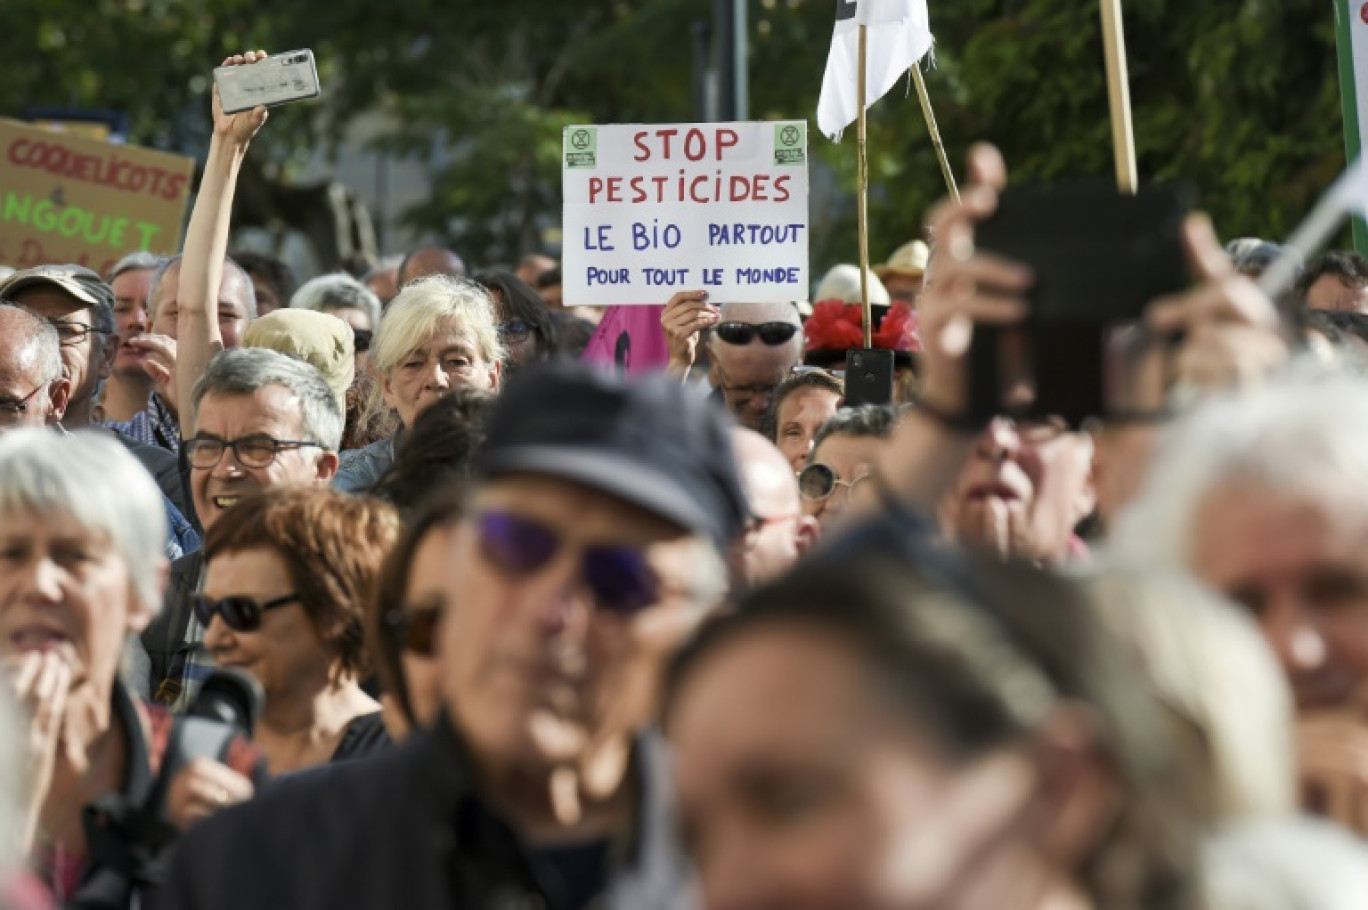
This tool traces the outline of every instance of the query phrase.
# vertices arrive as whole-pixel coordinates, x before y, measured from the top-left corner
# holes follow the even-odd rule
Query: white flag
[[[867,25],[866,109],[880,98],[931,50],[933,43],[926,0],[837,0],[836,24],[818,105],[818,124],[821,132],[834,140],[858,115],[857,81],[858,77],[858,25]]]

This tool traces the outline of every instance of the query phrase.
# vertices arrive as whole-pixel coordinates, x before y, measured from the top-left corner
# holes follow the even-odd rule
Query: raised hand
[[[687,372],[695,362],[698,342],[703,330],[717,324],[720,318],[720,310],[707,302],[707,291],[679,291],[668,301],[661,315],[661,323],[666,336],[670,359],[669,368],[676,372]]]
[[[215,85],[212,92],[212,108],[215,138],[244,150],[266,121],[268,116],[266,108],[259,106],[250,110],[233,114],[223,114],[217,86]],[[266,52],[258,50],[228,57],[223,62],[222,66],[234,66],[254,64],[267,58]]]

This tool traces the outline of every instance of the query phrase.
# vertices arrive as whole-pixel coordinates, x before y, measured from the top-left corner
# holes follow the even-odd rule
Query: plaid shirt
[[[173,416],[165,401],[157,393],[152,393],[147,407],[136,414],[128,421],[108,421],[107,426],[145,445],[161,447],[178,456],[181,439],[178,420]]]

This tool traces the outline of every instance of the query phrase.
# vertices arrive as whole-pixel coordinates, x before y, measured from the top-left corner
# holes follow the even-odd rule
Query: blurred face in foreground
[[[447,709],[483,764],[536,770],[579,761],[591,746],[600,746],[649,722],[656,712],[657,684],[663,664],[701,619],[705,610],[695,595],[700,541],[661,518],[595,490],[543,476],[523,475],[498,479],[486,485],[477,496],[470,517],[453,532],[446,557],[452,597],[445,606],[440,637],[442,692]]]
[[[1271,491],[1265,486],[1231,479],[1213,490],[1199,503],[1192,531],[1192,569],[1199,577],[1246,607],[1257,621],[1288,674],[1300,711],[1349,706],[1363,697],[1368,679],[1368,517],[1349,506],[1331,511],[1305,497]]]
[[[826,631],[781,622],[740,635],[695,666],[677,693],[666,725],[676,755],[676,780],[686,847],[697,865],[707,910],[774,908],[797,910],[936,910],[967,908],[1001,910],[1038,906],[1019,879],[1007,890],[1020,893],[1021,903],[1003,901],[1002,874],[1009,860],[1029,850],[1021,842],[1041,835],[1031,805],[1036,775],[1023,754],[1001,751],[956,767],[897,709],[855,653]],[[984,886],[995,894],[987,904],[975,890]]]

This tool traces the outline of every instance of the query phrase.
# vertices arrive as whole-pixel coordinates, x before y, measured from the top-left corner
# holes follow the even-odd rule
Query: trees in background
[[[0,113],[15,115],[32,105],[113,108],[130,114],[130,141],[194,153],[206,139],[203,101],[211,66],[229,52],[251,47],[316,49],[327,94],[324,104],[279,110],[258,158],[267,176],[288,179],[292,165],[319,143],[337,142],[351,119],[369,109],[389,112],[396,127],[377,141],[396,154],[425,156],[442,146],[448,155],[429,198],[407,213],[412,224],[436,233],[476,261],[511,260],[559,221],[560,129],[571,122],[683,122],[694,118],[693,29],[710,18],[710,0],[501,0],[497,3],[419,0],[383,5],[371,0],[214,0],[6,0],[0,52],[8,67],[0,86]],[[1344,164],[1331,9],[1320,0],[1236,0],[1216,5],[1177,0],[1126,0],[1125,9],[1141,180],[1192,178],[1224,235],[1284,236]],[[1096,0],[930,0],[938,67],[927,76],[952,162],[958,169],[970,142],[984,139],[1002,146],[1017,181],[1113,173]],[[751,112],[757,118],[813,117],[830,36],[834,6],[826,0],[750,0]],[[872,255],[877,259],[919,231],[927,209],[944,191],[916,99],[893,91],[870,115]],[[813,214],[814,268],[855,257],[854,206],[838,197]],[[812,129],[810,142],[841,188],[854,188],[854,136],[834,146]]]

